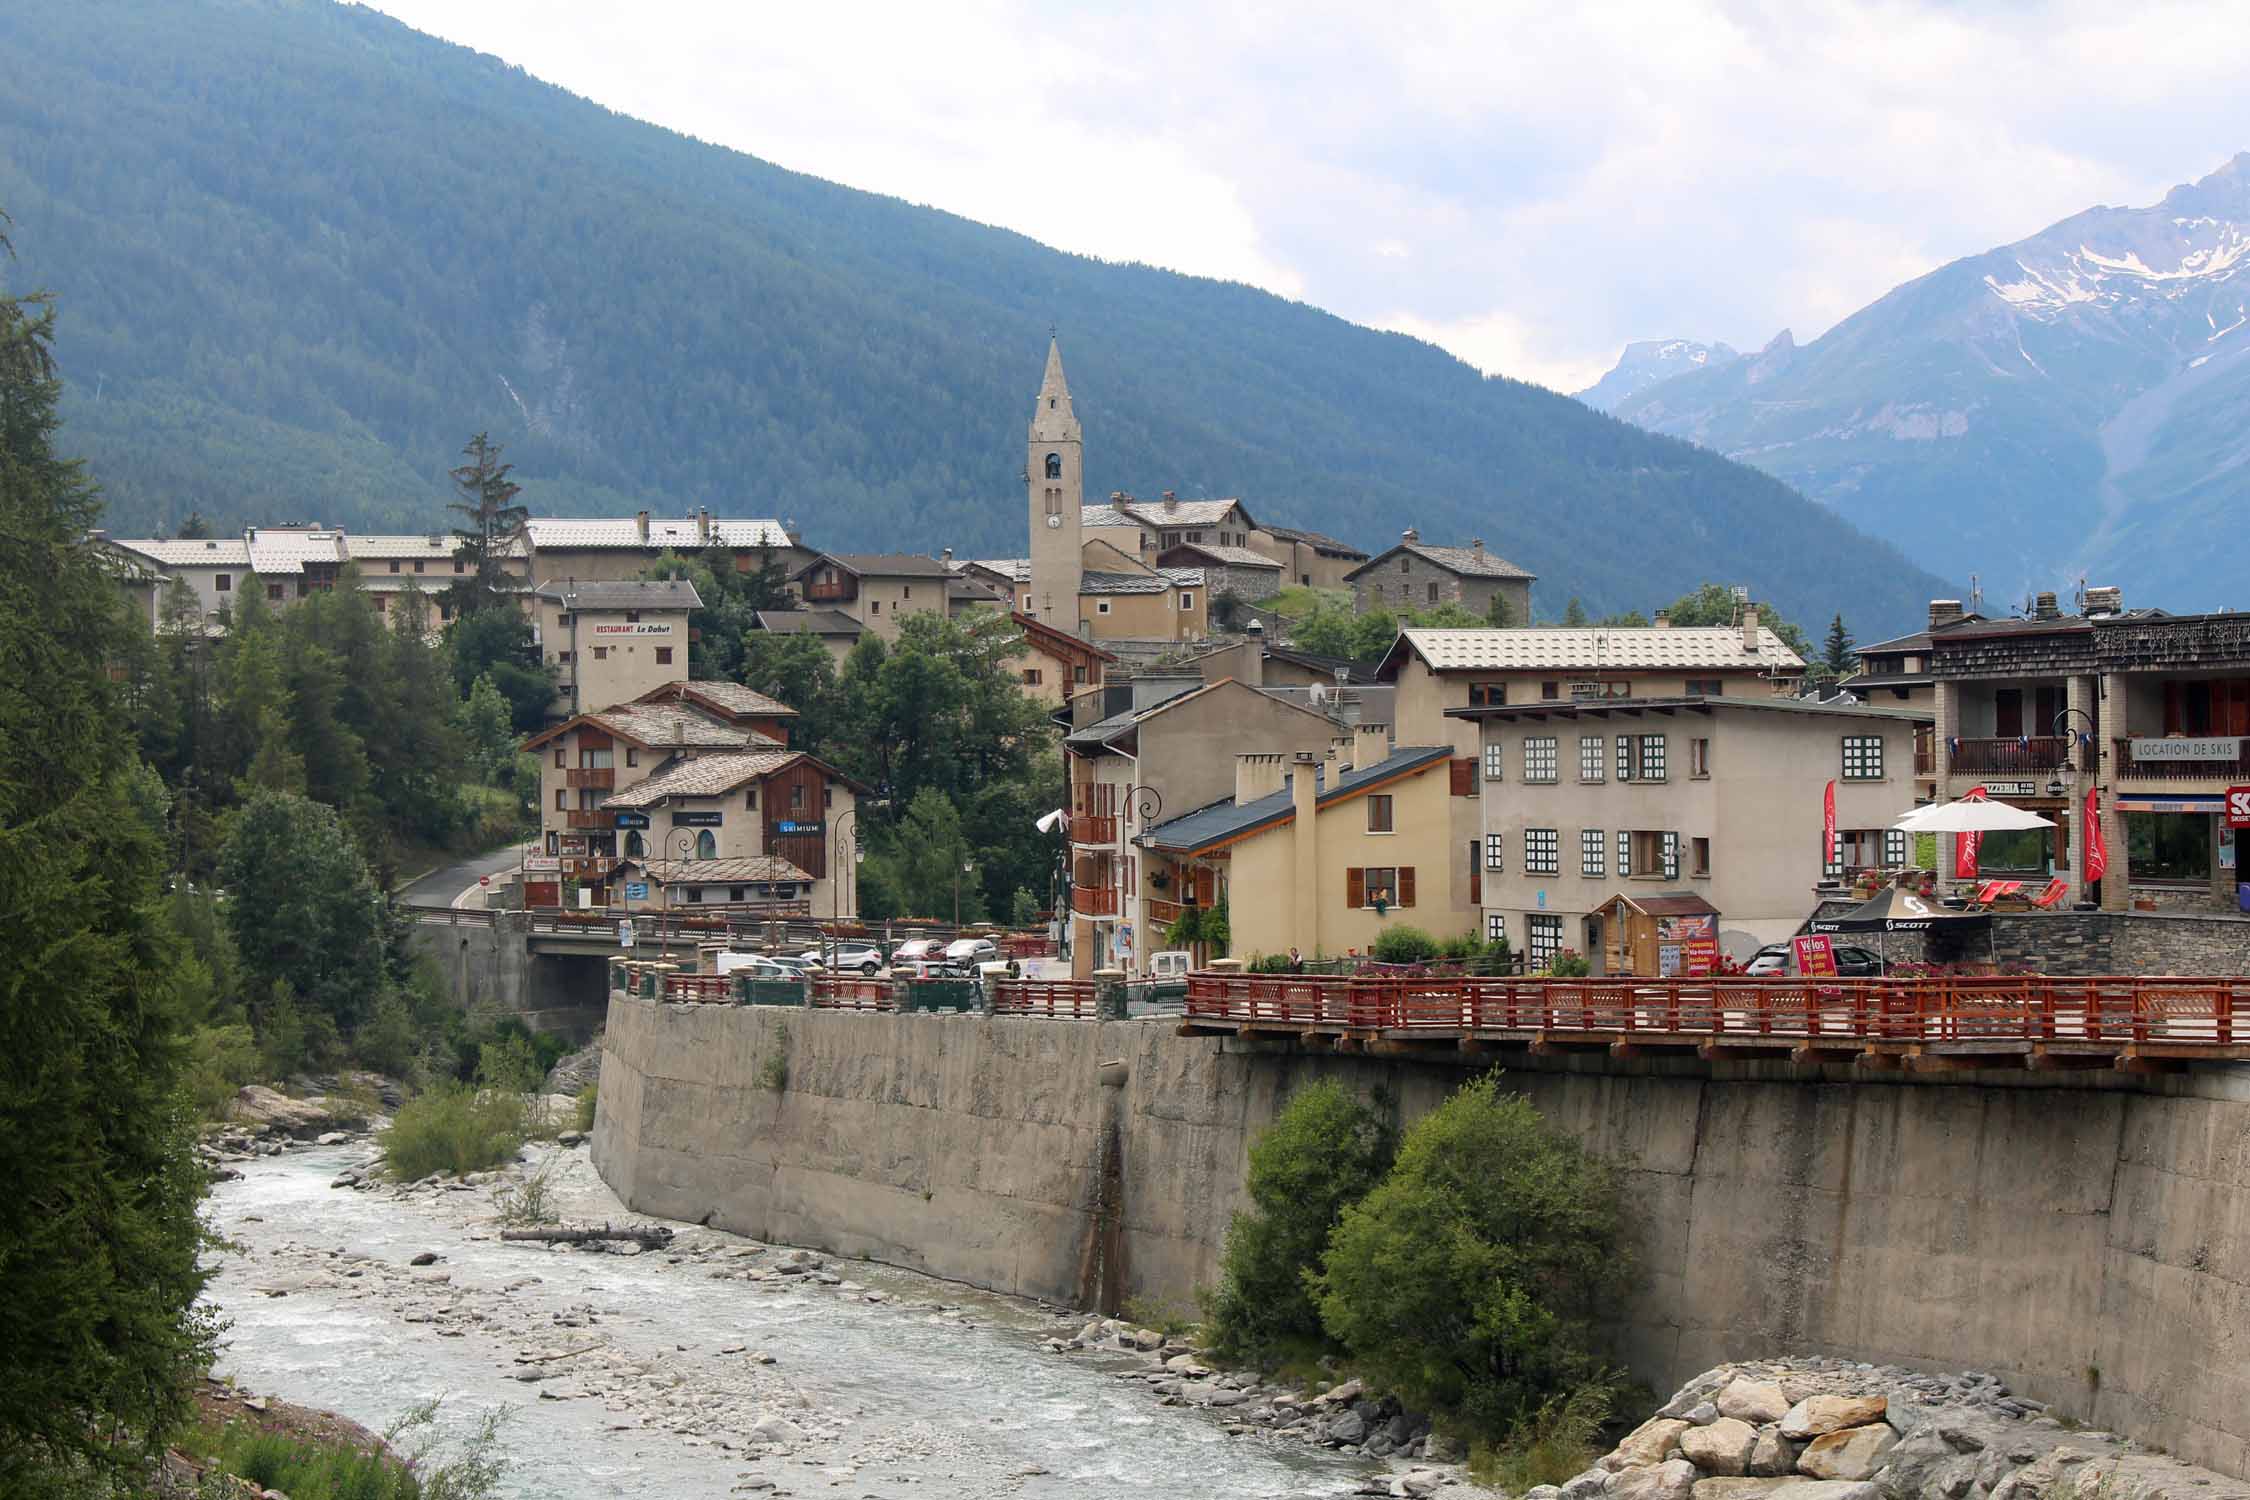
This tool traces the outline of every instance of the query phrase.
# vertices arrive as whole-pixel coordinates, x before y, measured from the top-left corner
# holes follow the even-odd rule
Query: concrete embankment
[[[2112,1075],[1960,1074],[1922,1083],[1796,1077],[1784,1066],[1596,1059],[1518,1063],[1509,1082],[1587,1144],[1624,1165],[1644,1288],[1620,1323],[1620,1355],[1660,1390],[1727,1359],[1814,1353],[1931,1369],[1985,1367],[2027,1395],[2233,1475],[2250,1466],[2250,1077],[2209,1070],[2117,1088]],[[1290,1086],[1325,1073],[1390,1095],[1410,1122],[1465,1076],[1444,1062],[1296,1054],[1176,1035],[1168,1022],[1081,1023],[670,1006],[612,997],[593,1156],[612,1187],[633,1209],[898,1264],[1000,1291],[1085,1299],[1096,1287],[1183,1302],[1214,1277],[1228,1217],[1240,1205],[1246,1150]]]

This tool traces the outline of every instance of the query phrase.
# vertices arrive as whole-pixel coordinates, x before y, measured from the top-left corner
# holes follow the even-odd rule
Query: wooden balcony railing
[[[1160,932],[1175,923],[1185,911],[1192,908],[1183,903],[1148,897],[1143,903],[1151,929]]]
[[[601,809],[569,809],[566,813],[566,826],[572,829],[611,830],[615,827],[615,814]]]
[[[1933,749],[1917,748],[1914,753],[1914,773],[1918,776],[1932,776],[1935,770],[1935,757]]]
[[[2073,742],[2067,737],[2035,736],[2023,737],[1958,739],[1948,760],[1953,774],[2005,773],[2028,777],[2046,775],[2074,760]]]
[[[1118,836],[1118,818],[1113,815],[1086,813],[1072,813],[1070,820],[1071,841],[1076,844],[1089,845],[1114,845]]]
[[[1119,910],[1119,893],[1116,888],[1107,886],[1075,886],[1071,895],[1072,909],[1080,915],[1095,916],[1116,916]]]
[[[841,579],[831,582],[813,582],[805,584],[802,591],[808,603],[848,601],[856,596],[856,584],[848,579]]]
[[[2236,756],[2230,759],[2202,760],[2155,760],[2137,761],[2133,758],[2131,740],[2120,739],[2113,742],[2113,770],[2115,779],[2121,781],[2212,781],[2233,784],[2250,779],[2250,740],[2239,741]]]
[[[566,771],[566,786],[573,789],[585,788],[610,789],[614,787],[614,768],[574,768]]]

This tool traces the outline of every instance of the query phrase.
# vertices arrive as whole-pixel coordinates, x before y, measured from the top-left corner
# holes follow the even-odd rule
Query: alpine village
[[[314,0],[89,0],[0,21],[0,526],[0,908],[9,913],[0,1112],[0,1495],[78,1500],[486,1500],[490,1497],[1522,1497],[1526,1500],[2250,1500],[2250,617],[2225,554],[2242,511],[2250,152],[2144,209],[2100,209],[1909,281],[1805,347],[1642,342],[1574,397],[1234,281],[1082,256],[647,125],[507,64],[365,8]],[[681,91],[719,88],[686,23],[657,14]],[[576,0],[556,0],[557,35],[623,38]],[[1023,55],[1077,67],[1041,20]]]

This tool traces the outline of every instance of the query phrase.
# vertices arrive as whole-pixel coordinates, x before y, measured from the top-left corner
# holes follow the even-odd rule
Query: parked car
[[[1000,956],[997,945],[992,939],[963,937],[946,945],[943,953],[949,962],[971,968],[978,964],[998,960]]]
[[[899,945],[891,954],[890,963],[895,970],[906,970],[942,958],[944,945],[934,939],[921,938],[910,940]]]
[[[784,954],[775,956],[770,961],[788,970],[794,975],[801,975],[818,971],[820,964],[804,955],[794,955]]]
[[[1795,960],[1793,944],[1784,942],[1767,945],[1759,949],[1743,970],[1750,977],[1794,975],[1799,973]],[[1838,975],[1844,977],[1875,977],[1883,972],[1883,961],[1875,951],[1855,946],[1837,946],[1833,949]]]
[[[802,970],[782,961],[760,954],[732,952],[716,954],[713,962],[714,972],[720,974],[745,973],[756,979],[794,980],[801,977]]]
[[[840,941],[809,950],[801,956],[804,961],[834,972],[857,971],[872,978],[884,967],[885,961],[879,949],[863,942]]]

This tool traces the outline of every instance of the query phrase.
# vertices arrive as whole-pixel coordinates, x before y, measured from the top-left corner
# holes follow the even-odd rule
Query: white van
[[[1185,950],[1169,950],[1150,954],[1147,972],[1149,979],[1162,981],[1173,980],[1184,980],[1193,968],[1191,952]]]

